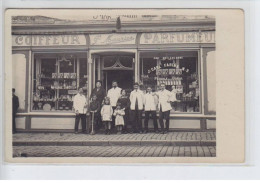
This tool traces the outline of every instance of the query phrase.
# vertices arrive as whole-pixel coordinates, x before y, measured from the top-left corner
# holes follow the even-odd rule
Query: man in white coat
[[[144,123],[145,129],[144,133],[147,133],[148,131],[148,124],[149,116],[151,115],[153,120],[154,130],[155,134],[156,133],[158,132],[158,128],[156,112],[157,107],[158,103],[158,98],[154,95],[152,93],[152,89],[149,85],[147,88],[147,92],[144,96],[144,103],[145,115],[145,119]]]
[[[131,92],[130,97],[130,113],[131,111],[130,115],[132,119],[132,125],[134,133],[141,133],[143,132],[142,127],[142,114],[144,102],[144,97],[143,92],[139,89],[139,85],[140,84],[136,83],[134,85],[134,90]]]
[[[169,130],[169,121],[170,111],[172,108],[170,102],[173,102],[174,98],[175,97],[172,97],[173,94],[169,91],[164,88],[166,87],[164,83],[161,83],[160,87],[160,91],[156,92],[155,94],[158,96],[159,100],[158,106],[159,110],[159,121],[161,128],[161,133],[167,133]],[[164,123],[163,119],[167,120],[166,121],[166,128],[164,128]]]
[[[81,88],[78,89],[78,94],[74,97],[73,102],[73,108],[75,112],[76,115],[75,120],[75,124],[74,131],[77,135],[78,131],[78,129],[80,118],[81,120],[82,128],[82,132],[85,133],[86,133],[86,122],[87,104],[87,100],[84,94],[83,93],[83,89]]]
[[[107,97],[111,98],[110,99],[110,103],[112,107],[113,111],[115,110],[116,106],[118,100],[121,95],[121,90],[122,90],[119,86],[118,88],[118,84],[117,81],[113,80],[115,81],[112,81],[112,88],[108,90]],[[115,118],[116,117],[112,116],[112,128],[116,127],[115,126]]]

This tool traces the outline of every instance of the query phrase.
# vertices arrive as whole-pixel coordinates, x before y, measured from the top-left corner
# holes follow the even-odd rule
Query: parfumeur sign
[[[12,38],[12,45],[15,46],[60,46],[79,45],[86,45],[86,39],[84,35],[13,35]]]
[[[163,44],[182,43],[215,43],[215,32],[213,31],[207,31],[205,32],[172,32],[152,33],[143,33],[140,38],[140,44]]]

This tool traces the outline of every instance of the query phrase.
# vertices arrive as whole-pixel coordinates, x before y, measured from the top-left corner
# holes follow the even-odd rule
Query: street
[[[215,146],[14,146],[13,151],[14,157],[19,157],[23,156],[30,157],[186,157],[216,157],[216,150]]]

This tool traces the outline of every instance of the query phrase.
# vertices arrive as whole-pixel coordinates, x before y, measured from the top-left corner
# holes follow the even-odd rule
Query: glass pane
[[[131,57],[124,56],[120,57],[120,63],[125,67],[132,68],[133,64],[133,58]]]
[[[74,58],[70,60],[64,61],[57,61],[57,58],[42,59],[37,57],[37,54],[34,61],[34,74],[32,108],[33,111],[72,111],[73,101],[74,96],[77,94],[77,89],[79,86],[83,87],[86,92],[87,86],[87,59],[85,58],[80,59]]]
[[[51,87],[53,83],[52,77],[52,73],[56,73],[56,59],[45,59],[39,60],[41,59],[35,59],[35,71],[34,86],[33,97],[33,101],[32,110],[41,111],[50,111],[55,110],[57,97],[56,99],[56,91]]]
[[[189,113],[196,112],[200,112],[199,100],[200,94],[198,66],[198,61],[197,56],[194,56],[196,52],[174,52],[170,53],[158,53],[157,56],[154,52],[150,57],[146,55],[140,58],[140,79],[142,84],[141,89],[144,90],[150,85],[154,91],[158,90],[161,83],[166,83],[166,89],[172,92],[174,100],[171,103],[173,112],[185,112]]]
[[[116,63],[117,59],[117,57],[113,56],[108,56],[104,57],[104,68],[111,67]]]

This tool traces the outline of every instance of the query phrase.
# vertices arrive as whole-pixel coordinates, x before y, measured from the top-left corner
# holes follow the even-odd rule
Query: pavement
[[[13,156],[16,157],[167,157],[165,156],[174,157],[182,157],[186,156],[191,157],[216,157],[216,133],[211,131],[208,132],[170,132],[166,134],[151,133],[143,134],[120,134],[122,135],[115,134],[109,135],[99,134],[93,135],[85,134],[63,133],[18,133],[13,135]]]
[[[20,156],[27,157],[216,157],[216,146],[14,146],[13,150],[14,154],[14,157],[22,157]]]

